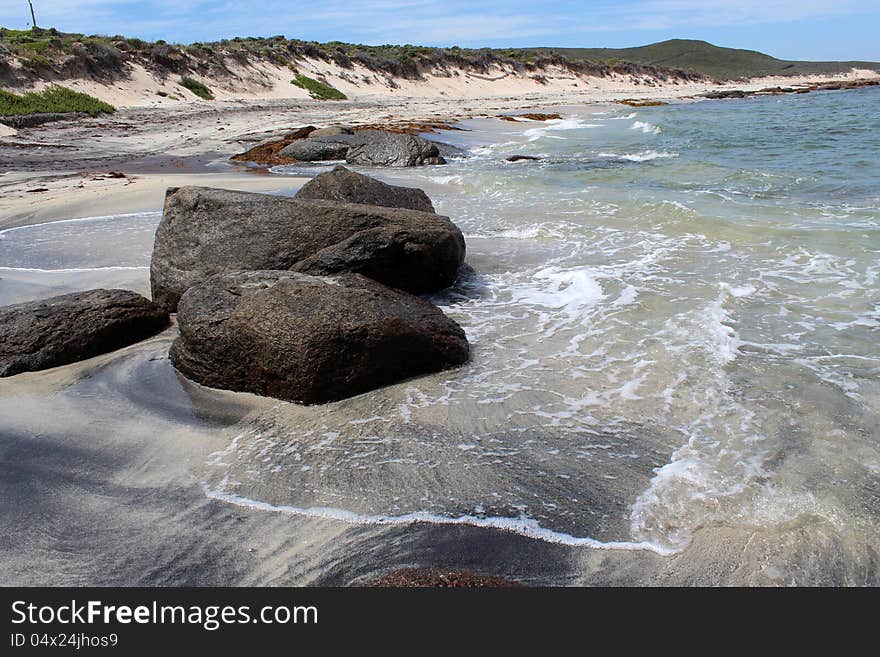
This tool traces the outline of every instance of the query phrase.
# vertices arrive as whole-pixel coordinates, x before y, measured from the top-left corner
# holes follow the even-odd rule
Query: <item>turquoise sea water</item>
[[[673,553],[687,548],[697,532],[724,529],[800,536],[818,570],[834,559],[875,566],[880,529],[880,90],[867,90],[694,103],[651,108],[566,108],[564,119],[546,123],[475,120],[437,138],[460,145],[471,155],[442,167],[367,171],[388,182],[423,187],[440,211],[461,226],[468,243],[468,266],[455,287],[432,298],[464,328],[473,346],[473,361],[463,369],[414,380],[329,406],[260,408],[230,431],[230,446],[205,465],[205,493],[233,503],[360,522],[404,522],[414,519],[496,526],[561,543]],[[0,297],[7,299],[114,282],[143,289],[157,212],[21,229],[0,233]],[[314,173],[327,167],[283,167],[278,174]],[[540,156],[542,161],[509,163],[506,156]],[[773,571],[793,582],[783,560]]]

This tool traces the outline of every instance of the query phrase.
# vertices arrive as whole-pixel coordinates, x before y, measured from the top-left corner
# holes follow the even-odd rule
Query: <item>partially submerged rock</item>
[[[323,279],[293,272],[253,271],[222,274],[188,290],[181,300],[178,315],[180,334],[171,347],[171,361],[184,375],[207,386],[258,394],[308,404],[323,403],[342,399],[423,374],[440,371],[465,363],[470,352],[463,330],[429,302],[352,273]]]
[[[447,217],[414,210],[315,200],[307,200],[244,192],[197,187],[168,189],[162,221],[156,232],[151,268],[152,298],[166,310],[173,311],[184,291],[215,274],[234,271],[269,269],[286,270],[296,267],[304,271],[326,273],[341,271],[355,271],[367,274],[381,282],[416,293],[436,291],[452,284],[465,255],[464,239],[460,231]]]
[[[169,325],[168,313],[146,298],[133,292],[115,289],[96,289],[0,308],[0,377],[10,376],[23,372],[41,370],[68,364],[109,352],[145,339],[158,333]]]
[[[505,159],[509,162],[530,161],[539,161],[543,158],[537,156],[517,155],[513,155]]]
[[[279,155],[289,159],[301,161],[322,161],[345,160],[350,148],[355,139],[355,135],[347,134],[338,134],[338,135],[310,138],[292,142],[280,151]]]
[[[317,129],[311,126],[289,133],[283,138],[265,142],[243,153],[235,155],[230,159],[268,165],[289,164],[297,162],[348,160],[351,147],[357,145],[349,163],[376,166],[417,166],[429,164],[445,164],[444,156],[460,156],[466,153],[453,146],[423,139],[415,135],[419,130],[432,131],[436,129],[458,129],[444,124],[408,124],[383,127],[363,126],[352,128],[345,126],[333,126]]]
[[[462,148],[445,142],[433,141],[436,146],[441,157],[446,160],[456,158],[465,158],[469,156],[469,152]]]
[[[445,159],[441,156],[436,143],[412,135],[373,130],[364,130],[356,133],[346,156],[346,161],[350,164],[370,166],[405,167],[428,165],[445,164]]]
[[[325,200],[388,207],[406,208],[434,213],[434,208],[430,200],[423,190],[419,189],[390,185],[370,177],[352,171],[343,166],[338,166],[332,171],[320,174],[304,185],[294,197],[302,199]]]

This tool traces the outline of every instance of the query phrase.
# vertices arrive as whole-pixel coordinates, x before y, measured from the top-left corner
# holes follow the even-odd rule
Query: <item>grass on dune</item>
[[[197,96],[206,100],[214,100],[214,96],[210,88],[202,82],[190,77],[182,77],[178,84],[186,88]]]
[[[335,88],[319,81],[296,72],[294,78],[291,83],[308,91],[310,95],[313,99],[326,100],[347,100],[347,96],[343,93]]]
[[[55,113],[78,112],[96,116],[103,113],[115,113],[115,108],[111,105],[89,95],[71,90],[65,87],[54,85],[39,92],[29,92],[18,95],[0,89],[0,116],[27,115],[41,113]]]

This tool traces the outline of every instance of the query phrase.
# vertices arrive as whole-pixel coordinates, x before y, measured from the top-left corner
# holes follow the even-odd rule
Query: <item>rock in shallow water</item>
[[[10,376],[23,372],[40,370],[68,364],[127,346],[157,334],[169,325],[168,313],[141,295],[125,290],[109,289],[96,289],[0,308],[0,376]]]
[[[188,290],[181,300],[178,312],[180,335],[173,344],[170,356],[175,367],[188,377],[207,386],[247,392],[308,404],[332,402],[416,376],[461,365],[468,360],[469,347],[463,330],[433,305],[412,295],[393,290],[360,275],[350,274],[321,278],[292,272],[253,271],[222,274]]]
[[[296,266],[299,270],[317,273],[348,271],[362,272],[381,282],[415,293],[436,291],[452,284],[465,255],[464,239],[459,229],[446,217],[421,211],[325,201],[295,199],[261,194],[197,187],[169,188],[162,220],[157,230],[151,264],[151,282],[153,299],[167,310],[174,311],[183,292],[215,274],[234,271],[269,269],[287,270]]]
[[[332,136],[316,137],[311,137],[293,142],[285,147],[279,152],[279,156],[301,161],[321,161],[344,160],[355,137],[349,134],[341,134]]]
[[[351,164],[372,166],[405,167],[428,165],[446,164],[435,143],[416,136],[375,130],[365,130],[356,133],[354,141],[352,141],[345,160]]]
[[[434,213],[435,210],[427,194],[421,189],[389,185],[378,180],[350,170],[342,166],[337,166],[334,170],[320,174],[304,185],[294,197],[301,199],[324,200],[388,207],[404,208]]]

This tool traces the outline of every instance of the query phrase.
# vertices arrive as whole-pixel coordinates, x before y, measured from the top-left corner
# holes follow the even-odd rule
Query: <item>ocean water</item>
[[[369,524],[427,522],[495,527],[566,545],[675,554],[687,549],[698,532],[720,528],[824,537],[813,567],[840,558],[876,563],[880,518],[880,91],[864,90],[637,108],[567,108],[564,119],[545,123],[473,120],[439,137],[470,151],[444,167],[364,171],[392,183],[425,188],[438,210],[458,223],[467,239],[468,262],[455,286],[431,298],[467,331],[473,360],[461,369],[416,379],[331,405],[258,404],[228,431],[228,444],[197,467],[204,494],[235,505]],[[147,290],[149,254],[159,212],[43,225],[0,232],[0,303],[100,285]],[[326,167],[278,167],[280,193],[294,193],[282,175],[324,171]],[[511,154],[542,157],[540,162],[506,162]],[[186,396],[182,387],[167,386],[167,395]]]

